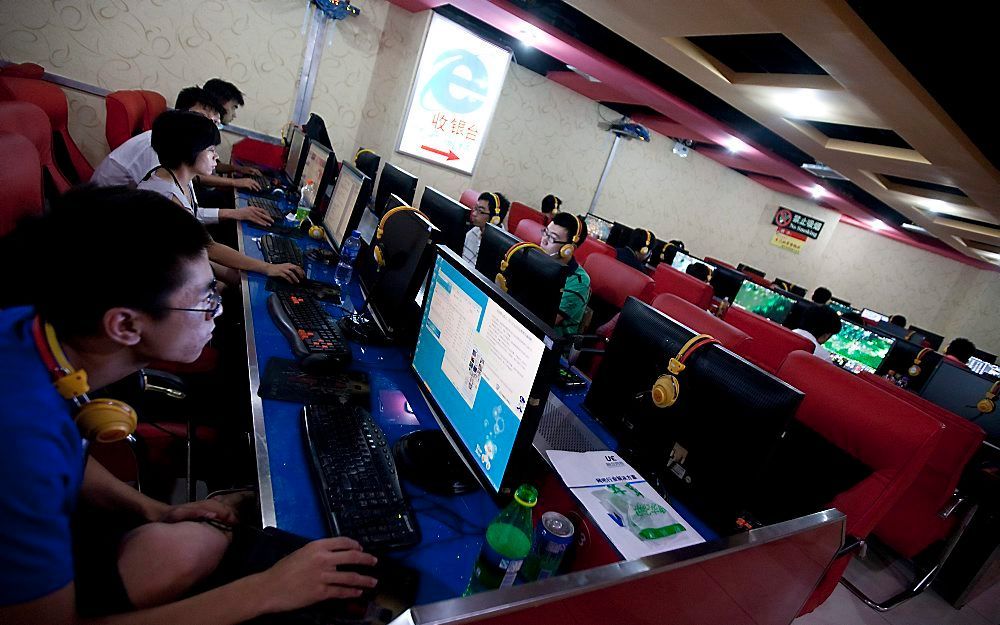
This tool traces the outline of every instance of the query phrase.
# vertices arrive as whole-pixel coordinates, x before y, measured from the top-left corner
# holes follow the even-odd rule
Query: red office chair
[[[508,215],[508,226],[511,232],[515,232],[518,225],[522,220],[530,220],[539,224],[544,227],[545,225],[545,219],[542,213],[520,202],[514,202],[511,203]]]
[[[531,219],[522,219],[518,224],[514,231],[514,235],[523,241],[534,243],[539,243],[541,239],[542,234],[545,229],[544,225]]]
[[[70,188],[70,184],[55,165],[51,150],[52,135],[50,123],[43,110],[37,106],[28,102],[9,101],[11,102],[0,102],[0,132],[10,132],[23,135],[33,143],[38,153],[41,165],[47,177],[45,190],[60,195]],[[46,193],[51,201],[53,193]]]
[[[474,209],[477,205],[480,192],[470,189],[466,189],[461,195],[459,199],[460,203],[472,209]]]
[[[143,117],[142,126],[142,131],[151,130],[153,121],[163,112],[167,109],[167,103],[165,97],[157,92],[146,90],[139,90],[138,93],[142,96],[145,101],[145,112]]]
[[[71,183],[86,183],[93,174],[93,168],[83,155],[68,131],[68,103],[65,95],[59,87],[44,81],[10,76],[0,76],[0,92],[12,95],[14,99],[33,103],[43,109],[49,118],[53,133],[53,151],[56,163],[60,170]]]
[[[37,149],[29,139],[21,135],[0,130],[0,189],[4,190],[0,196],[0,236],[7,235],[22,218],[34,215],[41,215],[43,208],[42,170]]]
[[[736,353],[771,373],[776,373],[790,352],[800,350],[812,355],[813,344],[807,339],[765,318],[749,312],[736,306],[731,306],[725,313],[725,322],[743,331],[754,339],[737,349],[733,349]]]
[[[591,292],[590,307],[594,311],[593,324],[600,325],[611,319],[623,306],[625,301],[629,296],[640,297],[648,285],[652,284],[652,279],[644,273],[626,265],[612,257],[601,254],[592,254],[585,259],[584,268],[591,280]]]
[[[106,117],[106,138],[110,149],[113,150],[132,137],[144,131],[144,121],[146,114],[146,100],[139,91],[129,90],[111,92],[105,97]]]
[[[652,301],[651,306],[663,312],[678,322],[699,333],[709,334],[714,337],[725,347],[737,353],[753,340],[749,335],[686,300],[671,293],[663,293],[656,296]]]
[[[871,473],[846,490],[835,495],[830,505],[846,514],[848,541],[800,614],[811,612],[828,598],[843,574],[853,553],[913,484],[935,450],[941,431],[940,423],[922,410],[831,364],[806,353],[792,352],[782,363],[777,376],[806,394],[796,414],[797,420],[827,441],[871,469]]]
[[[575,253],[574,256],[579,264],[585,265],[588,258],[593,254],[604,255],[613,259],[617,258],[614,248],[599,240],[588,236],[578,248]]]
[[[0,76],[8,76],[35,79],[42,79],[44,74],[44,67],[33,63],[20,63],[18,64],[13,64],[0,68]]]
[[[235,163],[254,164],[272,170],[281,170],[285,159],[285,147],[280,143],[269,143],[247,137],[242,139],[234,144],[231,153],[231,160]]]
[[[709,284],[675,269],[664,263],[660,263],[656,266],[652,276],[653,282],[651,293],[646,295],[650,302],[658,295],[662,293],[671,293],[705,310],[709,309],[713,296],[713,289]]]

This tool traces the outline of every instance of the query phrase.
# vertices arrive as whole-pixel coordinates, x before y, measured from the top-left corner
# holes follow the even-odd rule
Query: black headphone
[[[576,223],[576,228],[570,242],[562,245],[559,251],[559,258],[567,259],[571,257],[577,248],[582,230],[582,223],[580,218],[574,214],[573,216]]]
[[[381,244],[385,226],[389,218],[394,214],[401,211],[412,211],[421,216],[429,222],[429,218],[416,208],[409,206],[398,206],[391,209],[384,214],[379,223],[376,230],[373,245],[373,255],[379,270],[385,266],[386,262],[385,254]]]
[[[31,330],[35,345],[58,393],[74,405],[74,420],[84,440],[103,443],[123,440],[134,432],[137,424],[137,412],[121,400],[102,398],[90,399],[87,394],[90,390],[86,370],[74,369],[64,354],[53,327],[36,316],[33,321]]]
[[[654,405],[659,408],[666,408],[675,404],[679,397],[680,391],[680,384],[678,376],[686,367],[685,362],[691,354],[701,348],[714,343],[719,344],[718,340],[707,334],[697,334],[686,342],[678,352],[676,356],[670,359],[668,365],[668,372],[658,377],[651,390],[651,397]]]

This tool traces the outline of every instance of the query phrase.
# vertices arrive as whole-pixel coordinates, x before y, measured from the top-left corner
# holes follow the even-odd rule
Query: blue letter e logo
[[[428,110],[436,107],[426,105],[426,95],[431,94],[440,106],[449,111],[460,114],[470,113],[481,107],[487,93],[488,75],[485,67],[478,57],[466,50],[453,49],[442,53],[433,63],[433,74],[426,84],[420,95],[421,105]]]

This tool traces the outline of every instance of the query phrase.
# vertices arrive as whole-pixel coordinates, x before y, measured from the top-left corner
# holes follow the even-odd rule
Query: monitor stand
[[[339,322],[339,326],[346,339],[359,344],[380,346],[391,345],[393,341],[391,336],[387,336],[381,327],[366,313],[360,313],[343,317]]]
[[[396,466],[402,477],[430,492],[445,495],[458,495],[478,489],[480,485],[441,430],[435,429],[424,429],[415,431],[400,438],[394,448]]]

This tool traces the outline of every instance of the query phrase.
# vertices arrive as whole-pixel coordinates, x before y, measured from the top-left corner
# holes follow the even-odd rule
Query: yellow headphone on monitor
[[[540,251],[544,254],[545,250],[537,244],[528,242],[518,242],[511,246],[507,251],[499,266],[499,272],[496,274],[495,281],[499,288],[506,292],[508,291],[508,285],[505,272],[508,268],[512,258],[519,251],[525,249],[536,249]]]
[[[412,211],[430,221],[430,219],[416,208],[409,206],[398,206],[386,212],[381,219],[376,229],[373,247],[373,255],[379,269],[383,268],[387,262],[381,244],[385,226],[389,218],[396,213],[402,211]]]
[[[999,393],[1000,395],[1000,380],[992,385],[983,398],[979,400],[976,405],[977,410],[982,414],[988,414],[994,412],[996,408],[996,400]]]
[[[912,377],[920,376],[921,371],[921,366],[924,356],[929,352],[934,351],[930,348],[922,348],[914,360],[912,364],[908,369],[907,373]]]
[[[557,196],[552,193],[553,203],[553,209],[551,212],[552,215],[558,214],[560,211],[560,207],[563,201]]]
[[[645,243],[642,248],[638,252],[640,256],[644,256],[648,254],[650,250],[649,248],[652,238],[652,233],[648,230],[643,229],[646,235]]]
[[[58,393],[73,404],[75,408],[74,420],[83,438],[102,443],[119,441],[133,433],[137,424],[137,415],[134,409],[120,400],[103,398],[90,399],[87,394],[90,390],[86,371],[82,369],[74,369],[66,357],[58,341],[54,328],[36,316],[32,323],[32,332],[35,343],[44,364],[52,376],[54,385]]]
[[[494,203],[493,210],[493,215],[490,220],[490,223],[494,225],[499,225],[501,222],[501,217],[500,202],[498,194],[492,192],[488,194],[492,197]]]
[[[577,215],[573,215],[576,223],[576,228],[570,242],[565,244],[560,248],[559,253],[560,258],[567,259],[571,257],[577,248],[582,230],[582,224],[581,220]]]
[[[680,383],[677,376],[686,368],[685,362],[692,353],[707,345],[720,342],[709,334],[697,334],[684,344],[675,357],[671,358],[668,364],[668,372],[658,377],[651,390],[651,397],[654,405],[659,408],[671,407],[678,400],[680,392]]]

